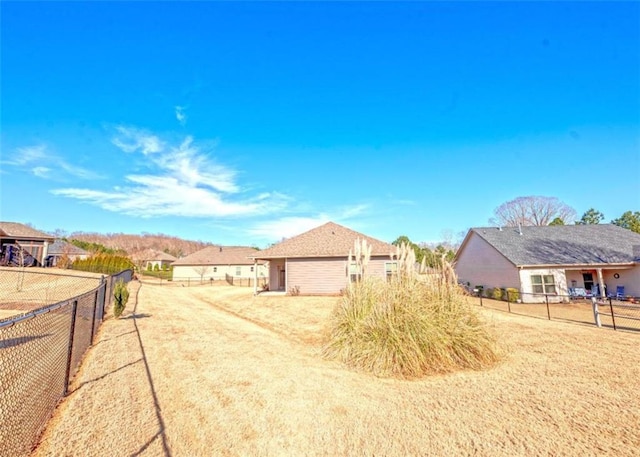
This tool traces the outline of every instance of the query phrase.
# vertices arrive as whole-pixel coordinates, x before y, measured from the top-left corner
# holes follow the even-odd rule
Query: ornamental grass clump
[[[420,274],[424,266],[416,268],[415,255],[412,248],[402,245],[391,258],[397,265],[396,272],[386,280],[369,277],[350,283],[334,312],[331,323],[329,339],[323,350],[325,357],[339,360],[352,367],[370,372],[378,376],[390,376],[402,378],[416,378],[431,374],[447,373],[463,369],[482,369],[490,366],[499,360],[496,339],[468,304],[457,282],[456,276],[450,264],[443,259],[438,267],[431,270],[429,275]]]

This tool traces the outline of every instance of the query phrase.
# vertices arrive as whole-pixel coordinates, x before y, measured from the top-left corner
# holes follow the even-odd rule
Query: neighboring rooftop
[[[25,224],[13,222],[0,222],[0,237],[7,238],[33,239],[40,240],[49,240],[53,241],[56,238],[52,236],[37,230]]]
[[[90,255],[89,252],[79,247],[65,241],[61,240],[57,240],[49,246],[47,251],[48,255],[54,255],[59,256],[66,255]]]
[[[178,266],[183,265],[187,266],[196,265],[251,265],[254,263],[253,258],[257,252],[255,248],[243,246],[209,246],[176,261],[171,265]]]
[[[365,239],[372,247],[372,255],[389,255],[396,252],[396,247],[383,241],[368,236],[332,222],[328,222],[323,225],[281,242],[267,249],[254,253],[255,257],[260,259],[281,258],[331,257],[342,257],[346,259],[350,251],[353,250],[356,239]]]
[[[508,227],[488,227],[472,228],[471,230],[490,244],[510,261],[518,266],[545,265],[585,265],[640,262],[640,234],[611,224],[594,224],[586,225],[542,226]],[[464,241],[459,252],[464,248]]]
[[[146,250],[139,251],[131,255],[132,260],[137,261],[165,261],[172,262],[178,259],[175,256],[155,249],[144,249]]]

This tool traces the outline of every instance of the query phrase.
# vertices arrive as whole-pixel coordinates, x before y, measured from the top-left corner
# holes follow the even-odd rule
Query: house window
[[[213,272],[216,273],[217,272],[217,268],[215,265],[213,268]]]
[[[242,267],[238,266],[236,268],[236,276],[239,276],[237,277],[241,276],[241,268]]]
[[[362,273],[360,269],[356,263],[352,262],[349,266],[349,277],[351,282],[356,282],[361,280],[362,278]]]
[[[386,262],[385,265],[385,269],[386,279],[389,280],[397,273],[397,262]]]
[[[254,272],[254,268],[252,265],[250,268],[251,273],[252,272]]]
[[[553,275],[532,275],[531,280],[533,293],[548,294],[556,294],[556,289]]]

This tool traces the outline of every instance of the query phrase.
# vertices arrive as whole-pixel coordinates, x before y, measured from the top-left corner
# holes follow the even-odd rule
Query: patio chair
[[[579,287],[575,287],[573,288],[569,288],[569,294],[572,299],[578,299],[587,298],[587,292],[585,288]]]
[[[617,300],[623,300],[625,296],[624,293],[625,286],[617,286],[616,289],[616,293],[614,294],[609,294],[608,297],[610,298],[614,298]]]

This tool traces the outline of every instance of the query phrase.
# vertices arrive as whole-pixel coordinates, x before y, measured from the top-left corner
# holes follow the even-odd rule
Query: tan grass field
[[[320,357],[324,328],[337,298],[305,297],[252,297],[252,289],[227,286],[168,287],[143,284],[134,316],[135,292],[122,319],[107,319],[98,335],[98,342],[89,352],[68,396],[60,406],[32,456],[219,456],[405,456],[444,455],[513,456],[546,455],[581,456],[640,456],[640,335],[521,316],[476,308],[499,337],[505,353],[502,363],[487,371],[463,372],[411,381],[378,378],[350,370]],[[137,282],[130,284],[133,293],[139,286]]]

